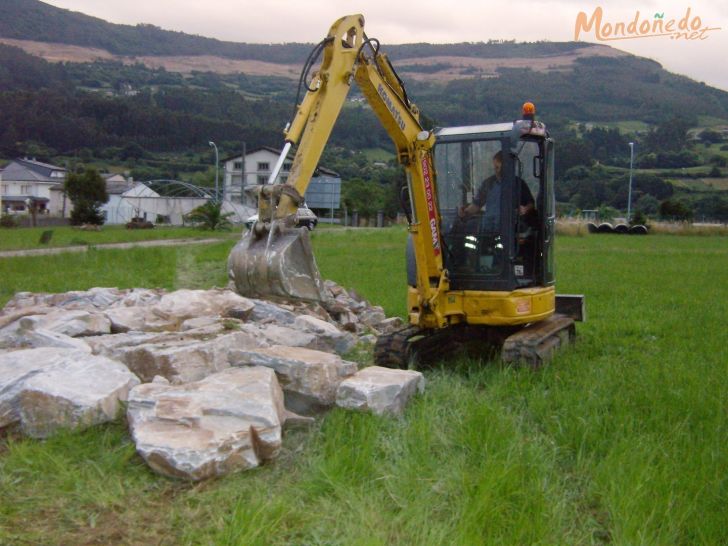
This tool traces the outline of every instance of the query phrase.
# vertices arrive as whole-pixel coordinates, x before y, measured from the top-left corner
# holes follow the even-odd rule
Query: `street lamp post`
[[[627,212],[627,223],[629,224],[631,221],[631,197],[632,193],[633,171],[634,143],[635,142],[629,142],[630,150],[630,160],[629,183],[628,195]]]
[[[219,201],[219,194],[218,181],[219,173],[218,175],[219,167],[219,156],[218,149],[216,145],[213,141],[209,141],[209,146],[213,147],[215,151],[215,201]]]

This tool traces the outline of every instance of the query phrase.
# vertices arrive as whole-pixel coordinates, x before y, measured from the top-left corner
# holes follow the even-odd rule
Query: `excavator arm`
[[[337,20],[319,46],[324,50],[320,68],[307,86],[307,92],[285,134],[285,146],[267,184],[258,188],[259,220],[232,251],[229,261],[230,275],[240,293],[253,296],[277,296],[290,299],[323,300],[322,285],[306,230],[294,228],[292,220],[306,190],[353,82],[357,83],[367,101],[394,143],[399,161],[407,171],[414,216],[410,226],[417,264],[417,284],[421,308],[427,310],[438,301],[437,294],[447,289],[447,279],[443,268],[432,154],[434,136],[421,128],[417,106],[408,99],[406,90],[385,54],[378,51],[379,43],[365,35],[363,15],[350,15]],[[284,160],[295,144],[297,149],[287,180],[284,184],[274,184]]]

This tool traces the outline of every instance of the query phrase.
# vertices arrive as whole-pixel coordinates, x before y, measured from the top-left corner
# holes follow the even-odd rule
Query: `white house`
[[[241,203],[248,207],[257,207],[254,196],[247,191],[256,186],[268,183],[270,175],[282,151],[271,147],[263,146],[247,152],[245,156],[241,154],[223,159],[224,165],[224,174],[223,179],[225,199],[233,203]],[[304,196],[309,207],[321,209],[338,209],[340,205],[341,178],[336,172],[318,166]],[[294,155],[292,152],[287,157],[275,182],[284,182],[288,179]]]
[[[245,194],[245,188],[266,184],[271,173],[280,155],[281,151],[271,147],[263,146],[246,152],[245,157],[241,154],[223,159],[224,167],[223,183],[225,199],[235,203],[242,203],[248,206],[256,206],[251,196]],[[292,163],[293,155],[291,152],[283,165],[277,181],[286,182]]]
[[[20,213],[27,212],[33,205],[38,213],[60,215],[62,210],[62,204],[58,199],[58,194],[53,189],[62,188],[66,173],[66,168],[40,162],[33,159],[24,158],[11,161],[0,173],[0,206],[3,213]]]

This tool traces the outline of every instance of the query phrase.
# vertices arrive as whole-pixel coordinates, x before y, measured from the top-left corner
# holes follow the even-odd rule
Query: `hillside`
[[[678,113],[688,117],[709,116],[728,119],[728,93],[667,72],[656,62],[633,56],[607,46],[575,42],[481,43],[383,45],[428,117],[440,124],[467,123],[512,116],[524,99],[536,100],[541,111],[554,118],[608,122],[636,119],[651,124]],[[312,44],[261,44],[235,43],[165,30],[149,25],[117,25],[80,13],[54,7],[37,0],[4,0],[4,16],[0,20],[0,41],[52,62],[142,64],[150,69],[192,75],[202,72],[259,77],[297,78]],[[285,92],[285,83],[276,86]]]
[[[141,25],[117,25],[32,0],[6,0],[0,27],[0,160],[27,154],[56,161],[94,161],[102,167],[130,171],[135,178],[209,177],[208,140],[218,142],[224,154],[259,145],[281,146],[281,130],[292,113],[298,75],[312,44],[237,44]],[[532,101],[558,141],[556,175],[564,178],[560,200],[568,204],[566,211],[603,205],[624,208],[624,169],[629,166],[628,141],[636,141],[638,169],[662,169],[657,176],[674,184],[673,196],[650,190],[660,186],[648,178],[642,184],[652,198],[644,210],[654,214],[661,200],[685,196],[699,214],[716,217],[715,208],[728,161],[722,135],[711,141],[713,148],[695,146],[705,127],[728,125],[728,93],[664,70],[658,63],[602,45],[578,43],[495,43],[382,45],[407,86],[409,96],[420,106],[425,127],[461,125],[513,119],[526,99]],[[365,162],[351,162],[352,154],[369,149],[391,149],[389,138],[365,103],[348,102],[333,129],[327,162],[349,180],[398,180],[394,172],[379,173]]]
[[[55,7],[36,0],[3,0],[3,16],[0,20],[0,37],[13,39],[65,44],[104,50],[114,55],[135,56],[189,56],[206,55],[234,59],[258,60],[267,62],[299,65],[304,62],[312,44],[289,43],[283,44],[256,44],[228,42],[180,32],[168,31],[152,25],[140,24],[135,26],[114,24],[81,13]],[[529,44],[477,43],[443,44],[411,44],[388,46],[388,51],[395,60],[412,57],[427,58],[441,55],[484,58],[508,58],[552,56],[592,47],[583,43],[547,43]],[[322,32],[327,25],[329,21],[322,21]]]

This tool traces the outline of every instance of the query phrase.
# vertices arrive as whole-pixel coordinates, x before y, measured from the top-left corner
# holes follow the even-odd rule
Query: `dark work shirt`
[[[479,207],[483,207],[486,204],[487,196],[499,181],[493,174],[482,182],[472,202]],[[519,205],[524,206],[530,204],[534,204],[534,199],[528,186],[523,179],[517,178],[521,185],[520,198]]]

